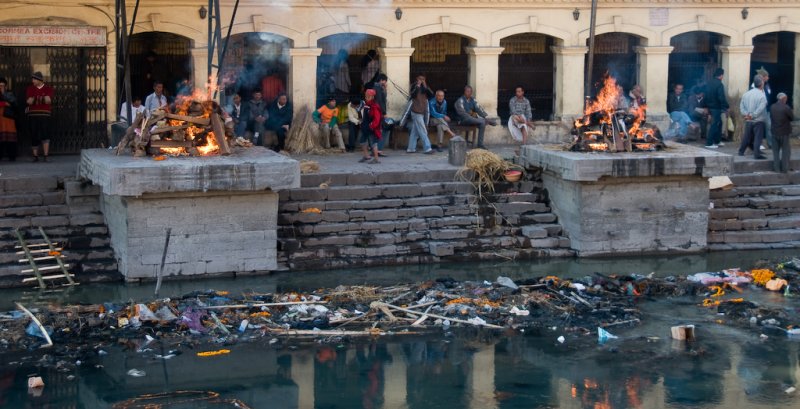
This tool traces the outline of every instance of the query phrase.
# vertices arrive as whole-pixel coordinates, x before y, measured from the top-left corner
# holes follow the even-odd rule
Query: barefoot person
[[[529,130],[533,128],[532,117],[532,109],[529,101],[524,95],[525,92],[522,86],[515,87],[515,96],[509,101],[510,119],[509,117],[508,127],[511,134],[512,138],[524,145],[526,143]]]

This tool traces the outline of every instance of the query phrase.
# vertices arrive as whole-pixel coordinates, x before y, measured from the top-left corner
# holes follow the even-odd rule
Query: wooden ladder
[[[21,249],[15,254],[24,254],[26,258],[18,260],[21,263],[29,263],[31,269],[22,269],[21,274],[34,273],[35,277],[29,277],[22,280],[23,283],[37,281],[40,289],[46,289],[48,280],[54,288],[59,284],[52,280],[65,279],[61,286],[73,286],[78,284],[73,280],[74,274],[69,273],[67,269],[70,265],[63,262],[62,247],[58,247],[58,243],[51,242],[41,226],[39,230],[44,243],[27,243],[18,229],[14,229],[20,244],[14,248]],[[44,261],[56,261],[55,265],[40,266],[36,263]]]

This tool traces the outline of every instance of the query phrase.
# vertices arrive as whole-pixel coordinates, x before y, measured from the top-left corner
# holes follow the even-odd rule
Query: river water
[[[357,341],[296,342],[261,338],[232,345],[161,345],[158,340],[143,346],[141,340],[122,340],[118,345],[102,346],[96,356],[73,371],[40,368],[36,363],[42,353],[0,354],[0,408],[109,408],[127,401],[127,407],[196,408],[262,408],[684,408],[800,408],[800,391],[790,392],[792,387],[800,388],[800,343],[780,335],[760,336],[759,330],[728,327],[697,305],[698,298],[642,300],[643,321],[639,326],[609,329],[620,338],[599,345],[595,337],[564,333],[560,328],[499,334],[471,330],[455,332],[444,330],[424,337],[397,335]],[[795,254],[776,252],[731,252],[689,256],[460,264],[297,273],[280,273],[266,276],[166,282],[159,297],[175,296],[204,289],[265,292],[309,289],[347,284],[391,285],[447,276],[460,280],[495,280],[499,274],[517,279],[552,274],[576,278],[596,272],[676,275],[734,267],[750,268],[761,260],[784,260]],[[97,302],[153,299],[153,284],[84,284],[63,295],[61,302]],[[745,298],[798,311],[800,300],[766,292],[746,291]],[[698,338],[689,344],[669,338],[669,326],[695,323]],[[35,297],[30,291],[8,290],[0,291],[0,310],[12,309],[13,300]],[[29,375],[42,376],[47,386],[38,395],[29,394],[26,383]],[[229,354],[200,358],[195,351],[222,348],[231,349]]]

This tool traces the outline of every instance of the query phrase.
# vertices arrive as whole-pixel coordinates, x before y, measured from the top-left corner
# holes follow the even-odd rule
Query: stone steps
[[[336,174],[302,175],[301,188],[280,192],[278,223],[279,250],[278,262],[294,269],[304,269],[465,260],[474,260],[478,253],[483,259],[545,257],[551,255],[572,254],[569,243],[548,204],[540,180],[496,184],[494,193],[487,193],[481,199],[471,183],[456,179],[456,170],[392,172],[380,174]]]
[[[709,248],[713,250],[793,248],[800,244],[800,184],[800,172],[792,172],[784,174],[771,172],[771,161],[736,162],[736,174],[730,176],[734,186],[731,190],[710,192],[710,199],[714,206],[709,212],[709,231],[708,238]]]
[[[34,242],[39,242],[38,227],[42,226],[52,241],[62,243],[64,248],[63,254],[71,265],[70,271],[77,274],[79,283],[83,273],[114,275],[117,269],[116,261],[110,245],[109,235],[100,208],[99,198],[100,190],[96,187],[67,178],[61,178],[54,176],[34,176],[12,179],[0,179],[0,286],[8,286],[19,285],[21,281],[20,270],[27,267],[17,261],[22,257],[14,253],[18,250],[13,247],[18,244],[14,229],[20,229],[25,237]]]

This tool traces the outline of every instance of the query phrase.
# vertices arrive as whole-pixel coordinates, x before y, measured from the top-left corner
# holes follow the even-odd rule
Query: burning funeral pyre
[[[232,129],[226,126],[223,111],[217,103],[201,92],[196,92],[191,96],[187,96],[178,100],[174,114],[164,110],[158,110],[151,112],[149,117],[138,114],[117,148],[118,155],[130,146],[135,157],[140,157],[149,154],[157,158],[164,158],[164,155],[177,156],[204,156],[216,154],[227,155],[231,153],[229,140],[233,135]]]
[[[623,93],[622,87],[618,86],[614,77],[607,77],[595,101],[587,100],[583,117],[575,121],[572,131],[574,139],[568,150],[585,152],[590,151],[613,152],[650,151],[660,150],[665,147],[660,132],[656,126],[645,123],[646,115],[646,105],[640,105],[629,108]]]

